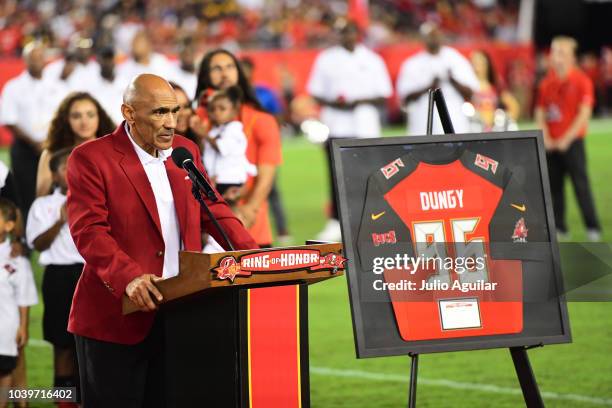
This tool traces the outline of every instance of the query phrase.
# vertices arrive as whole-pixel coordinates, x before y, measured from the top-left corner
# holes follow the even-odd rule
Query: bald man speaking
[[[126,89],[121,109],[125,120],[113,133],[75,148],[68,162],[67,177],[69,189],[67,203],[70,230],[77,247],[86,262],[73,299],[68,329],[75,334],[81,381],[81,399],[85,408],[110,407],[165,407],[164,366],[163,312],[157,312],[157,302],[163,299],[153,282],[178,274],[178,250],[202,251],[201,235],[205,230],[227,249],[226,243],[191,193],[191,183],[184,170],[177,167],[169,159],[173,148],[184,147],[196,158],[201,157],[196,144],[174,133],[180,107],[172,88],[163,78],[148,73],[136,77]],[[206,202],[237,249],[257,248],[256,244],[220,196],[218,202]],[[123,316],[121,304],[124,293],[141,308],[141,312]],[[196,160],[200,170],[205,173],[201,163]]]

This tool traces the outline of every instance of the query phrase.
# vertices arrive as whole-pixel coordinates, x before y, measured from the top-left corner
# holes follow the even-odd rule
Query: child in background
[[[17,220],[17,207],[10,201],[4,198],[0,198],[0,389],[10,387],[12,379],[11,375],[17,364],[18,349],[24,347],[28,338],[28,315],[29,307],[37,303],[37,294],[32,272],[29,262],[24,256],[11,257],[11,242],[9,237],[14,231]],[[8,403],[0,393],[0,407],[4,408]]]
[[[66,195],[67,191],[66,174],[67,160],[72,148],[64,148],[52,154],[49,164],[55,189],[51,194],[37,198],[31,206],[27,220],[26,233],[28,245],[40,252],[39,263],[45,267],[42,285],[42,293],[44,305],[43,326],[43,337],[53,345],[54,355],[54,387],[79,387],[79,379],[74,338],[67,330],[68,320],[74,292],[82,271],[84,261],[77,249],[70,234],[66,218]],[[77,406],[73,403],[60,403],[62,407]]]
[[[235,85],[224,90],[215,91],[208,98],[207,104],[208,116],[212,127],[204,138],[203,162],[208,174],[218,191],[230,205],[235,205],[240,197],[242,186],[246,182],[248,175],[256,175],[256,167],[248,162],[246,156],[247,140],[242,123],[238,120],[242,98],[242,90]],[[205,240],[206,244],[203,250],[204,253],[222,252],[223,248],[209,235]]]
[[[230,205],[235,204],[239,197],[242,185],[246,182],[248,175],[256,175],[255,166],[249,163],[246,157],[247,140],[242,123],[238,120],[242,98],[242,92],[236,85],[224,90],[216,91],[208,99],[208,114],[212,127],[205,138],[203,158],[204,165],[212,181],[216,184],[216,188],[219,192]]]

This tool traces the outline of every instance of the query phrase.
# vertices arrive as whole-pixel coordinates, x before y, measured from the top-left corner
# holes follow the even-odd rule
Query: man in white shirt
[[[93,39],[77,34],[72,38],[64,57],[49,64],[43,69],[43,78],[64,85],[64,96],[73,91],[87,92],[91,92],[94,81],[99,75],[99,65],[92,57]]]
[[[392,94],[392,86],[386,66],[382,58],[377,54],[358,42],[360,33],[356,24],[351,21],[341,20],[336,26],[340,35],[340,44],[327,49],[320,53],[313,66],[307,86],[308,91],[322,107],[320,120],[328,126],[331,138],[351,138],[381,137],[381,123],[379,109]],[[331,217],[324,229],[317,237],[322,240],[335,241],[341,239],[334,191],[331,191],[332,201]],[[328,166],[331,181],[331,161],[328,155]],[[325,151],[329,155],[329,142],[325,146]]]
[[[123,121],[123,117],[121,113],[121,105],[123,96],[123,92],[125,88],[119,79],[116,73],[115,53],[113,47],[104,47],[97,52],[97,61],[99,65],[99,71],[97,80],[93,81],[92,87],[90,91],[92,95],[101,105],[117,125]]]
[[[428,92],[430,88],[441,88],[456,133],[465,133],[469,131],[469,122],[462,110],[464,102],[469,101],[473,93],[478,90],[479,84],[478,80],[469,61],[453,48],[442,45],[442,34],[436,25],[428,22],[423,24],[420,30],[426,49],[409,58],[402,64],[397,80],[397,93],[402,104],[407,107],[408,131],[409,135],[425,135],[427,130]],[[433,134],[444,133],[436,110],[434,113]]]
[[[117,76],[123,90],[127,86],[132,79],[141,74],[146,73],[154,74],[168,79],[171,64],[165,56],[154,52],[146,31],[142,30],[134,35],[132,42],[131,57],[126,61],[117,67]]]
[[[21,200],[20,207],[25,216],[35,196],[36,176],[42,143],[46,138],[51,120],[61,100],[62,94],[62,86],[53,81],[43,79],[42,74],[45,61],[45,48],[41,43],[33,42],[25,46],[23,53],[26,69],[23,73],[7,82],[2,93],[2,102],[0,108],[0,122],[9,128],[15,138],[11,148],[11,163],[13,174],[18,181],[17,188]]]
[[[195,94],[197,86],[197,80],[195,59],[196,49],[192,37],[187,37],[182,39],[179,45],[179,61],[171,64],[169,68],[168,79],[169,80],[176,83],[184,89],[187,94],[188,98],[192,99],[196,98]]]

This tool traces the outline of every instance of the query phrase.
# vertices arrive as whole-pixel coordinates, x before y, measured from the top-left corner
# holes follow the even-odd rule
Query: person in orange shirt
[[[594,94],[593,85],[589,77],[576,67],[575,56],[577,45],[576,41],[569,37],[559,36],[552,40],[550,58],[551,68],[539,86],[535,114],[536,122],[543,132],[546,151],[556,225],[560,240],[569,239],[565,216],[564,180],[566,173],[570,176],[587,229],[587,238],[591,241],[599,241],[601,237],[601,228],[596,212],[587,172],[584,140],[594,104]]]
[[[206,54],[201,62],[200,67],[196,92],[196,98],[200,104],[198,111],[199,120],[192,121],[191,126],[197,133],[202,134],[208,131],[209,126],[204,107],[207,94],[215,90],[224,90],[234,85],[239,86],[243,93],[244,101],[240,109],[239,119],[242,123],[247,140],[247,149],[246,154],[248,161],[256,165],[258,175],[247,180],[243,201],[235,209],[238,217],[245,225],[257,243],[262,247],[270,247],[273,241],[268,212],[268,204],[267,199],[273,184],[276,171],[282,160],[280,131],[279,126],[274,116],[264,111],[257,99],[254,91],[236,57],[227,50],[217,49]]]

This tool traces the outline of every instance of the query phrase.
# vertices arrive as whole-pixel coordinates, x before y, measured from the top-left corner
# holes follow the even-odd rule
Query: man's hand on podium
[[[245,205],[240,205],[235,208],[235,212],[237,216],[247,229],[252,227],[256,220],[258,208],[252,206],[248,204],[243,204]]]
[[[140,311],[146,311],[144,312],[152,311],[157,309],[157,303],[162,301],[163,297],[154,284],[157,281],[164,279],[152,274],[145,274],[131,281],[126,287],[125,291],[130,300],[139,307]]]

